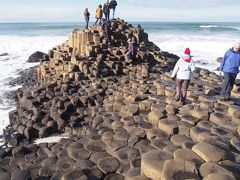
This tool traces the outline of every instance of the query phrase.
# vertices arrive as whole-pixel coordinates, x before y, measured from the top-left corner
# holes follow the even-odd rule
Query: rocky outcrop
[[[174,55],[162,51],[147,39],[147,35],[141,27],[136,28],[121,20],[115,20],[111,22],[113,30],[111,41],[107,45],[99,26],[94,26],[87,30],[74,30],[67,42],[49,51],[49,60],[45,59],[38,69],[39,84],[20,90],[17,95],[18,99],[18,107],[10,113],[11,127],[4,131],[8,138],[8,144],[14,147],[1,149],[0,170],[0,178],[17,177],[36,179],[127,179],[212,179],[220,178],[225,179],[238,179],[240,158],[239,143],[239,118],[237,99],[239,94],[238,88],[234,86],[232,101],[224,101],[219,99],[217,94],[222,80],[220,76],[203,69],[198,69],[194,74],[188,92],[186,105],[182,105],[174,99],[175,85],[170,76],[170,71],[177,60]],[[44,143],[36,145],[31,142],[38,137],[47,137],[51,135],[63,133],[68,135],[68,139],[62,139],[57,143]],[[130,60],[123,55],[127,47],[126,39],[134,36],[138,49],[137,57]]]
[[[10,54],[6,53],[2,53],[1,55],[0,53],[0,56],[8,56]]]
[[[48,55],[42,52],[38,51],[36,52],[31,55],[30,56],[27,61],[27,62],[32,63],[40,62],[42,59],[48,59]]]

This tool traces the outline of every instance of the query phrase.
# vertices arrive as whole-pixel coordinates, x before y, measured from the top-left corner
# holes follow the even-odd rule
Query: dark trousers
[[[115,10],[116,8],[111,9],[113,10],[113,20],[115,15]]]
[[[109,11],[108,13],[104,13],[105,17],[105,18],[108,22],[110,20],[109,17]]]
[[[86,27],[84,28],[88,29],[89,21],[89,19],[85,19],[86,23]]]
[[[225,97],[228,98],[230,97],[232,89],[233,89],[234,82],[236,78],[237,75],[236,74],[224,72],[224,79],[220,94],[220,95]]]
[[[177,79],[176,80],[176,94],[175,96],[176,100],[180,100],[184,105],[185,103],[186,98],[187,94],[187,91],[190,81],[191,80]]]
[[[97,24],[98,20],[100,25],[101,23],[101,19],[97,18],[95,24]],[[99,22],[99,20],[100,20],[100,21]]]

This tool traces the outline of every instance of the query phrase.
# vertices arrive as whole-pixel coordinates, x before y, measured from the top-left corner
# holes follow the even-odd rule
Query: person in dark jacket
[[[88,8],[86,8],[84,12],[84,16],[86,23],[86,27],[84,28],[88,29],[89,22],[90,18],[90,14],[88,10]]]
[[[108,1],[104,4],[103,8],[103,12],[105,16],[105,19],[109,21],[110,19],[109,20],[110,10],[110,5]]]
[[[224,79],[220,93],[221,99],[228,100],[230,97],[231,93],[236,77],[239,72],[240,62],[240,42],[238,42],[232,48],[227,51],[226,52],[224,56],[220,66],[220,70],[224,73]]]
[[[117,4],[117,1],[115,0],[111,0],[110,3],[110,9],[114,10],[113,11],[113,20],[114,18],[115,12]]]

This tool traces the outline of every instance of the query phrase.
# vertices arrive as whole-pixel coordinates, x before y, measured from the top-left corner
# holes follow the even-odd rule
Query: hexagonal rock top
[[[192,150],[200,157],[205,161],[207,162],[214,161],[212,162],[217,162],[224,159],[225,155],[225,151],[221,149],[220,148],[210,144],[203,142],[201,142],[193,146]]]
[[[166,152],[159,150],[155,150],[146,153],[142,156],[141,167],[142,174],[143,174],[147,177],[156,180],[161,180],[162,172],[163,167],[166,160],[170,159],[174,159],[172,158],[174,157]]]
[[[193,179],[200,179],[198,175],[197,169],[194,163],[190,161],[186,161],[182,159],[174,159],[172,160],[167,160],[164,165],[164,168],[163,168],[161,180],[176,180]]]

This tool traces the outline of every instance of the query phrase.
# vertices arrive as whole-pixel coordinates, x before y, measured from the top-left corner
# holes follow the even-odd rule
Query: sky
[[[116,17],[120,17],[127,21],[164,21],[187,22],[240,22],[240,5],[239,0],[162,0],[117,0],[118,4],[116,11]],[[95,10],[99,4],[103,4],[106,0],[7,0],[9,1],[0,0],[0,22],[76,22],[80,22],[84,21],[83,12],[85,8],[89,8],[91,21],[95,21]]]

